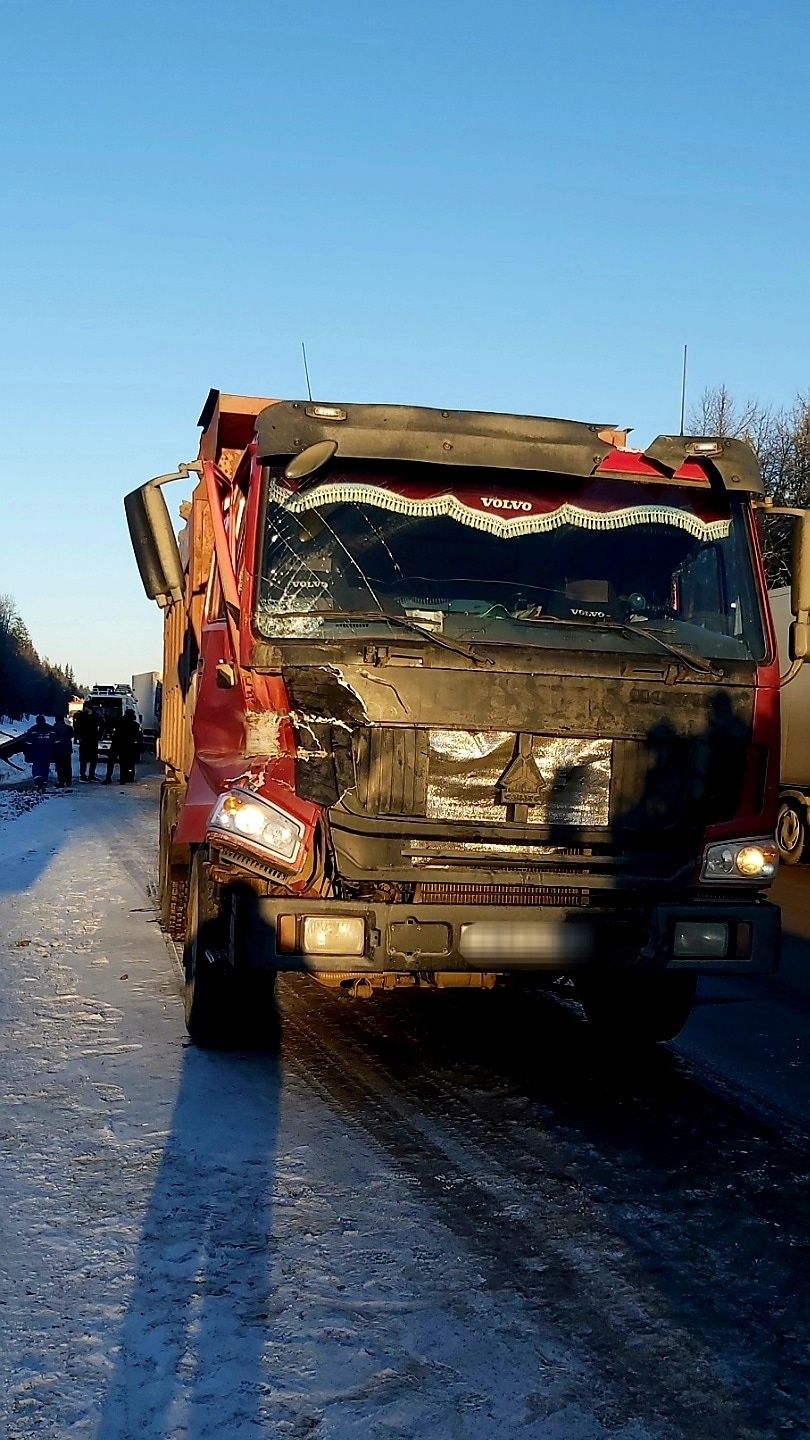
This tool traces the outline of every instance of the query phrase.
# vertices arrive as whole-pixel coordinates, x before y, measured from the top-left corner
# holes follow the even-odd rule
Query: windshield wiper
[[[599,628],[619,631],[620,633],[643,637],[654,642],[676,659],[682,662],[699,673],[711,674],[722,678],[724,671],[707,658],[698,654],[692,654],[680,646],[664,639],[644,625],[612,620],[599,622]]]
[[[521,618],[518,623],[525,624],[552,624],[605,631],[612,631],[638,638],[645,638],[652,641],[673,657],[698,673],[710,674],[719,678],[723,676],[724,671],[705,657],[691,654],[677,645],[665,640],[646,627],[616,620],[580,619],[563,617],[554,615],[546,615],[529,618]]]
[[[494,662],[489,658],[478,655],[472,648],[460,642],[445,637],[442,633],[433,631],[421,625],[410,617],[384,611],[315,610],[298,612],[284,611],[284,619],[297,617],[353,621],[352,620],[387,623],[416,634],[440,647],[462,656],[478,666],[491,667]]]

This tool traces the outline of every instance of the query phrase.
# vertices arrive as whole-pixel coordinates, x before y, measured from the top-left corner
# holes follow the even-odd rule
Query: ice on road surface
[[[2,950],[0,1131],[4,1155],[0,1260],[4,1433],[12,1440],[34,1437],[128,1437],[371,1436],[476,1437],[511,1435],[641,1437],[642,1427],[603,1428],[588,1412],[589,1376],[564,1343],[508,1292],[491,1292],[460,1245],[435,1222],[404,1176],[271,1057],[205,1054],[187,1045],[175,974],[143,889],[152,861],[153,803],[137,809],[126,791],[89,789],[55,797],[0,831],[0,897],[4,935]]]
[[[510,1440],[653,1440],[800,1435],[779,1366],[797,1340],[789,1305],[794,1238],[779,1209],[769,1211],[771,1140],[746,1141],[746,1123],[699,1094],[670,1155],[648,1101],[617,1101],[626,1144],[584,1126],[575,1145],[570,1123],[527,1101],[504,1069],[484,1098],[496,1118],[467,1119],[452,1087],[434,1092],[431,1053],[447,1043],[428,1010],[346,1005],[302,980],[283,984],[281,1055],[201,1053],[186,1042],[176,965],[156,923],[152,897],[157,785],[149,779],[125,788],[78,787],[0,825],[0,1434],[10,1440],[306,1440]],[[427,1072],[419,1073],[420,1040],[409,1038],[413,1023],[423,1028]],[[735,1182],[722,1173],[724,1149],[741,1166]],[[661,1156],[639,1150],[638,1133],[655,1136]],[[689,1132],[697,1112],[708,1129],[697,1143]],[[757,1352],[779,1327],[778,1354]],[[470,1068],[461,1043],[453,1066]]]

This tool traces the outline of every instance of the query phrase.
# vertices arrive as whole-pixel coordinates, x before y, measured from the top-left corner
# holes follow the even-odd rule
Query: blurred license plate
[[[572,925],[558,922],[539,921],[478,921],[461,926],[459,949],[466,958],[474,963],[490,962],[494,960],[528,963],[535,961],[587,959],[592,949],[590,928],[581,924]]]

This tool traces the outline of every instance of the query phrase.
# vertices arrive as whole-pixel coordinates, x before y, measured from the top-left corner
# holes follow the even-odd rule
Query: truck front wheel
[[[782,863],[789,865],[796,865],[806,858],[808,847],[808,834],[805,811],[798,800],[791,798],[786,798],[781,802],[777,819],[776,838]]]
[[[689,973],[665,974],[617,974],[597,977],[583,976],[577,987],[578,998],[590,1024],[600,1036],[630,1045],[647,1045],[672,1040],[686,1024],[694,1004],[698,976]]]
[[[193,1041],[201,1048],[252,1048],[271,1045],[276,1037],[276,1017],[273,1003],[275,971],[245,969],[238,895],[212,884],[205,866],[206,852],[199,849],[194,856],[190,871],[184,963],[184,1003],[186,1027]]]

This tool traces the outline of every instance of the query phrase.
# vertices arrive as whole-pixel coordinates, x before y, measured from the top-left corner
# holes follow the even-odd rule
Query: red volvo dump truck
[[[165,609],[159,887],[163,923],[184,945],[187,1027],[198,1044],[243,1043],[267,1024],[276,973],[298,970],[362,996],[380,988],[562,984],[578,997],[592,1023],[639,1042],[671,1039],[689,1015],[697,974],[768,972],[778,965],[779,911],[765,898],[778,861],[773,836],[779,790],[779,665],[755,522],[763,484],[752,450],[735,438],[661,436],[643,452],[626,448],[626,433],[606,426],[524,416],[395,406],[274,401],[212,392],[202,413],[199,457],[126,496],[127,518],[145,590]],[[801,520],[795,553],[793,669],[807,652],[810,604],[809,531]],[[195,485],[178,540],[163,497],[164,484],[190,477]]]

